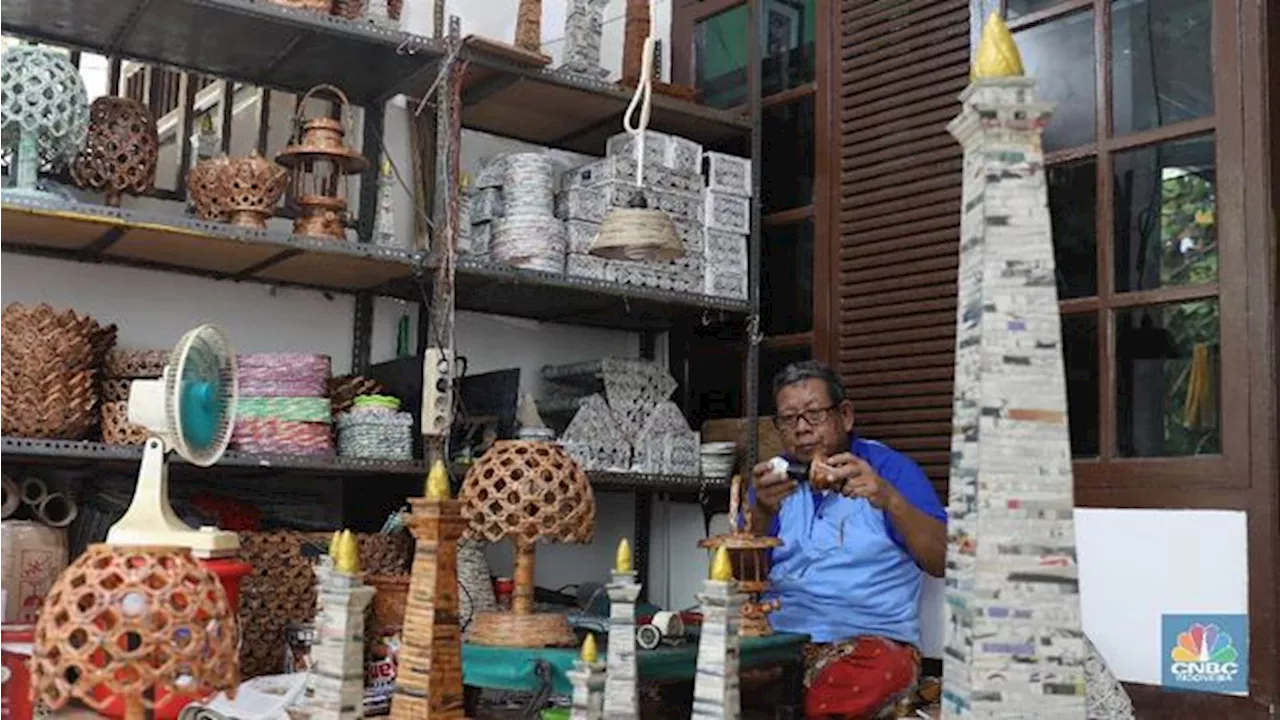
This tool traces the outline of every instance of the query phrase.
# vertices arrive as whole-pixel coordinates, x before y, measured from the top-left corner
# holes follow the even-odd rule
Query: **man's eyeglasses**
[[[780,414],[774,416],[773,421],[776,428],[780,430],[794,430],[797,426],[799,421],[802,417],[811,428],[826,422],[830,414],[837,406],[833,405],[824,408],[812,409],[796,414]]]

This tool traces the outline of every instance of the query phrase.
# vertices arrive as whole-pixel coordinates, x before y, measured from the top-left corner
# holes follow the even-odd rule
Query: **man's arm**
[[[918,508],[897,489],[893,488],[884,509],[890,521],[901,536],[909,552],[918,565],[930,575],[941,578],[945,575],[947,539],[945,522],[924,512]]]

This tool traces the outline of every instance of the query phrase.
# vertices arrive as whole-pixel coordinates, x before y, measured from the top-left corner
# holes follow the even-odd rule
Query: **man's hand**
[[[796,489],[797,483],[789,478],[785,473],[776,472],[771,463],[767,461],[757,464],[752,471],[757,508],[771,517],[776,515],[783,500]]]
[[[874,508],[886,510],[898,491],[884,479],[864,460],[846,452],[838,454],[824,461],[830,468],[832,480],[830,487],[834,491],[851,498],[863,497],[867,499]]]

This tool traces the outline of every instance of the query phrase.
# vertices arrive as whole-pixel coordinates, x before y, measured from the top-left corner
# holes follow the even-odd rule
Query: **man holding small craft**
[[[789,365],[775,377],[776,425],[785,454],[753,467],[751,527],[754,533],[779,537],[784,543],[772,551],[769,599],[778,599],[782,606],[769,617],[774,630],[810,634],[813,644],[806,648],[805,713],[808,718],[871,719],[880,717],[916,686],[920,661],[919,603],[924,571],[938,578],[944,575],[946,551],[946,512],[922,470],[910,459],[883,444],[854,435],[854,412],[838,376],[828,365],[812,361]]]

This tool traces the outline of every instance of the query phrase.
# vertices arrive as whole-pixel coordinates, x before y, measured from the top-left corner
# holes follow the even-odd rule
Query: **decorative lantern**
[[[288,179],[288,172],[280,166],[265,159],[255,151],[250,156],[242,158],[216,158],[199,163],[188,172],[187,186],[199,216],[211,220],[229,220],[232,224],[253,229],[264,229],[267,221],[285,189]]]
[[[511,440],[498,442],[469,470],[459,496],[464,519],[468,522],[467,537],[495,542],[510,537],[516,547],[512,612],[477,612],[468,629],[468,641],[475,644],[524,647],[573,646],[577,642],[563,614],[533,614],[535,551],[537,541],[587,543],[593,539],[596,505],[586,473],[558,444]]]
[[[224,690],[233,695],[239,684],[236,619],[219,578],[194,559],[186,547],[128,547],[94,543],[64,571],[47,596],[36,627],[31,672],[34,699],[56,711],[75,698],[101,713],[120,696],[126,701],[125,720],[143,720],[148,709],[155,709],[172,693],[202,697]]]
[[[154,185],[159,144],[155,121],[150,112],[143,104],[128,98],[104,96],[95,100],[90,107],[90,122],[85,142],[72,166],[72,178],[81,188],[104,191],[105,195],[104,204],[111,206],[118,206],[121,193],[143,194]]]
[[[198,217],[204,220],[217,221],[226,221],[228,216],[226,205],[227,199],[221,185],[226,166],[232,161],[229,157],[221,156],[199,162],[188,171],[186,182],[188,196]]]
[[[38,171],[43,166],[63,165],[72,159],[84,140],[89,122],[87,91],[76,67],[63,55],[43,47],[20,45],[6,51],[0,61],[0,102],[2,122],[0,133],[5,154],[10,157],[14,188],[5,192],[41,195],[36,188]]]
[[[300,213],[294,223],[294,234],[344,239],[347,218],[348,176],[369,168],[369,162],[359,153],[345,144],[349,120],[349,101],[341,90],[331,85],[323,84],[311,88],[298,102],[294,120],[296,128],[294,139],[276,158],[276,162],[290,169],[289,200],[298,205]],[[340,102],[342,121],[327,117],[303,118],[306,101],[318,92],[328,92]]]
[[[731,481],[729,519],[733,529],[730,533],[700,540],[699,547],[712,550],[718,555],[722,547],[734,561],[733,565],[739,569],[738,591],[747,594],[750,598],[741,605],[741,634],[748,637],[769,635],[773,632],[767,617],[769,613],[779,609],[781,603],[777,599],[762,600],[761,595],[769,590],[767,552],[783,544],[780,539],[770,536],[754,536],[742,526],[749,525],[745,517],[751,513],[750,507],[740,515],[739,511],[742,495],[742,481],[740,476],[734,476]]]

